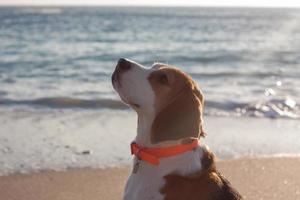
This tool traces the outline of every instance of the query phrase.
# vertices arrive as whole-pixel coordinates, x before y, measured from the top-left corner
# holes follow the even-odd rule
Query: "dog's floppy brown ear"
[[[204,111],[204,98],[202,93],[198,88],[198,86],[195,86],[193,89],[194,94],[197,96],[201,103],[201,116],[200,123],[201,121],[200,131],[200,135],[201,137],[205,137],[206,135],[205,131],[204,133],[203,124],[203,118],[202,118]]]
[[[201,135],[202,129],[201,125],[202,123],[202,115],[201,117],[202,109],[202,104],[203,98],[201,92],[195,87],[185,87],[180,93],[173,101],[159,112],[155,118],[152,125],[151,130],[151,142],[154,143],[171,140],[175,140],[189,138],[197,138]]]

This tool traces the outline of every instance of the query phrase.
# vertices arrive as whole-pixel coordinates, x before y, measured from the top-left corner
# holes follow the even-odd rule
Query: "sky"
[[[254,7],[300,7],[300,0],[0,0],[0,5],[79,5],[77,6],[84,5],[133,5],[142,6],[144,5],[149,6],[223,6]]]

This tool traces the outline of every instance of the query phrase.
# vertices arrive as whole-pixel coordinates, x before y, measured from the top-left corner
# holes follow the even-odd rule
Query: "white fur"
[[[114,86],[122,100],[126,103],[128,104],[131,102],[138,104],[141,108],[136,111],[141,111],[144,113],[153,113],[154,111],[154,93],[148,80],[148,77],[152,71],[152,69],[148,69],[135,62],[128,59],[125,59],[131,63],[131,69],[121,74],[119,82],[122,84],[120,84],[114,83]]]
[[[163,200],[163,195],[161,195],[159,191],[163,187],[165,183],[164,176],[171,173],[176,172],[176,174],[187,175],[198,171],[202,168],[201,164],[201,160],[203,153],[202,147],[198,146],[195,150],[184,153],[176,156],[160,159],[160,164],[156,166],[150,164],[144,161],[139,161],[141,162],[138,170],[136,174],[132,173],[129,177],[125,189],[124,196],[123,200]],[[137,162],[136,157],[133,163]]]
[[[160,188],[164,185],[165,181],[163,177],[168,174],[175,172],[181,175],[186,175],[201,170],[201,159],[203,155],[203,151],[201,146],[199,146],[194,150],[179,155],[161,159],[159,165],[155,166],[144,161],[140,161],[140,165],[137,173],[133,173],[129,176],[124,193],[124,200],[162,200],[163,196],[159,192]],[[152,147],[154,146],[150,141],[151,126],[155,116],[154,103],[156,97],[148,80],[149,75],[154,71],[159,69],[164,64],[157,63],[153,65],[153,67],[148,69],[135,62],[131,61],[127,59],[127,61],[131,62],[131,68],[122,74],[119,80],[121,84],[113,83],[115,88],[124,102],[129,104],[133,102],[140,105],[140,108],[134,108],[137,112],[139,117],[138,120],[137,135],[134,141],[143,147]],[[178,141],[171,141],[168,145],[178,143]],[[165,143],[156,145],[157,146],[165,145]],[[134,158],[134,164],[138,161]]]

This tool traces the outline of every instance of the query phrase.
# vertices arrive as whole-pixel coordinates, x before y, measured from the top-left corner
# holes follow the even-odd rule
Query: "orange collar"
[[[161,158],[174,156],[195,149],[198,145],[198,141],[196,138],[192,143],[179,145],[175,146],[158,148],[145,148],[141,147],[136,143],[135,142],[131,143],[131,154],[137,156],[138,159],[142,160],[154,165],[158,165],[159,163],[159,159]]]

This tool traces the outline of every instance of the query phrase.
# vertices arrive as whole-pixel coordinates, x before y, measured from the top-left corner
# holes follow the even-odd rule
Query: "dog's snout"
[[[118,70],[126,71],[130,69],[131,67],[131,63],[127,60],[123,58],[120,58],[118,62],[117,67],[120,69]]]
[[[125,72],[129,70],[132,66],[131,67],[131,62],[128,60],[124,58],[121,58],[119,59],[114,72],[113,73],[111,79],[114,86],[114,82],[118,82],[119,85],[121,85],[120,80],[121,75]]]

